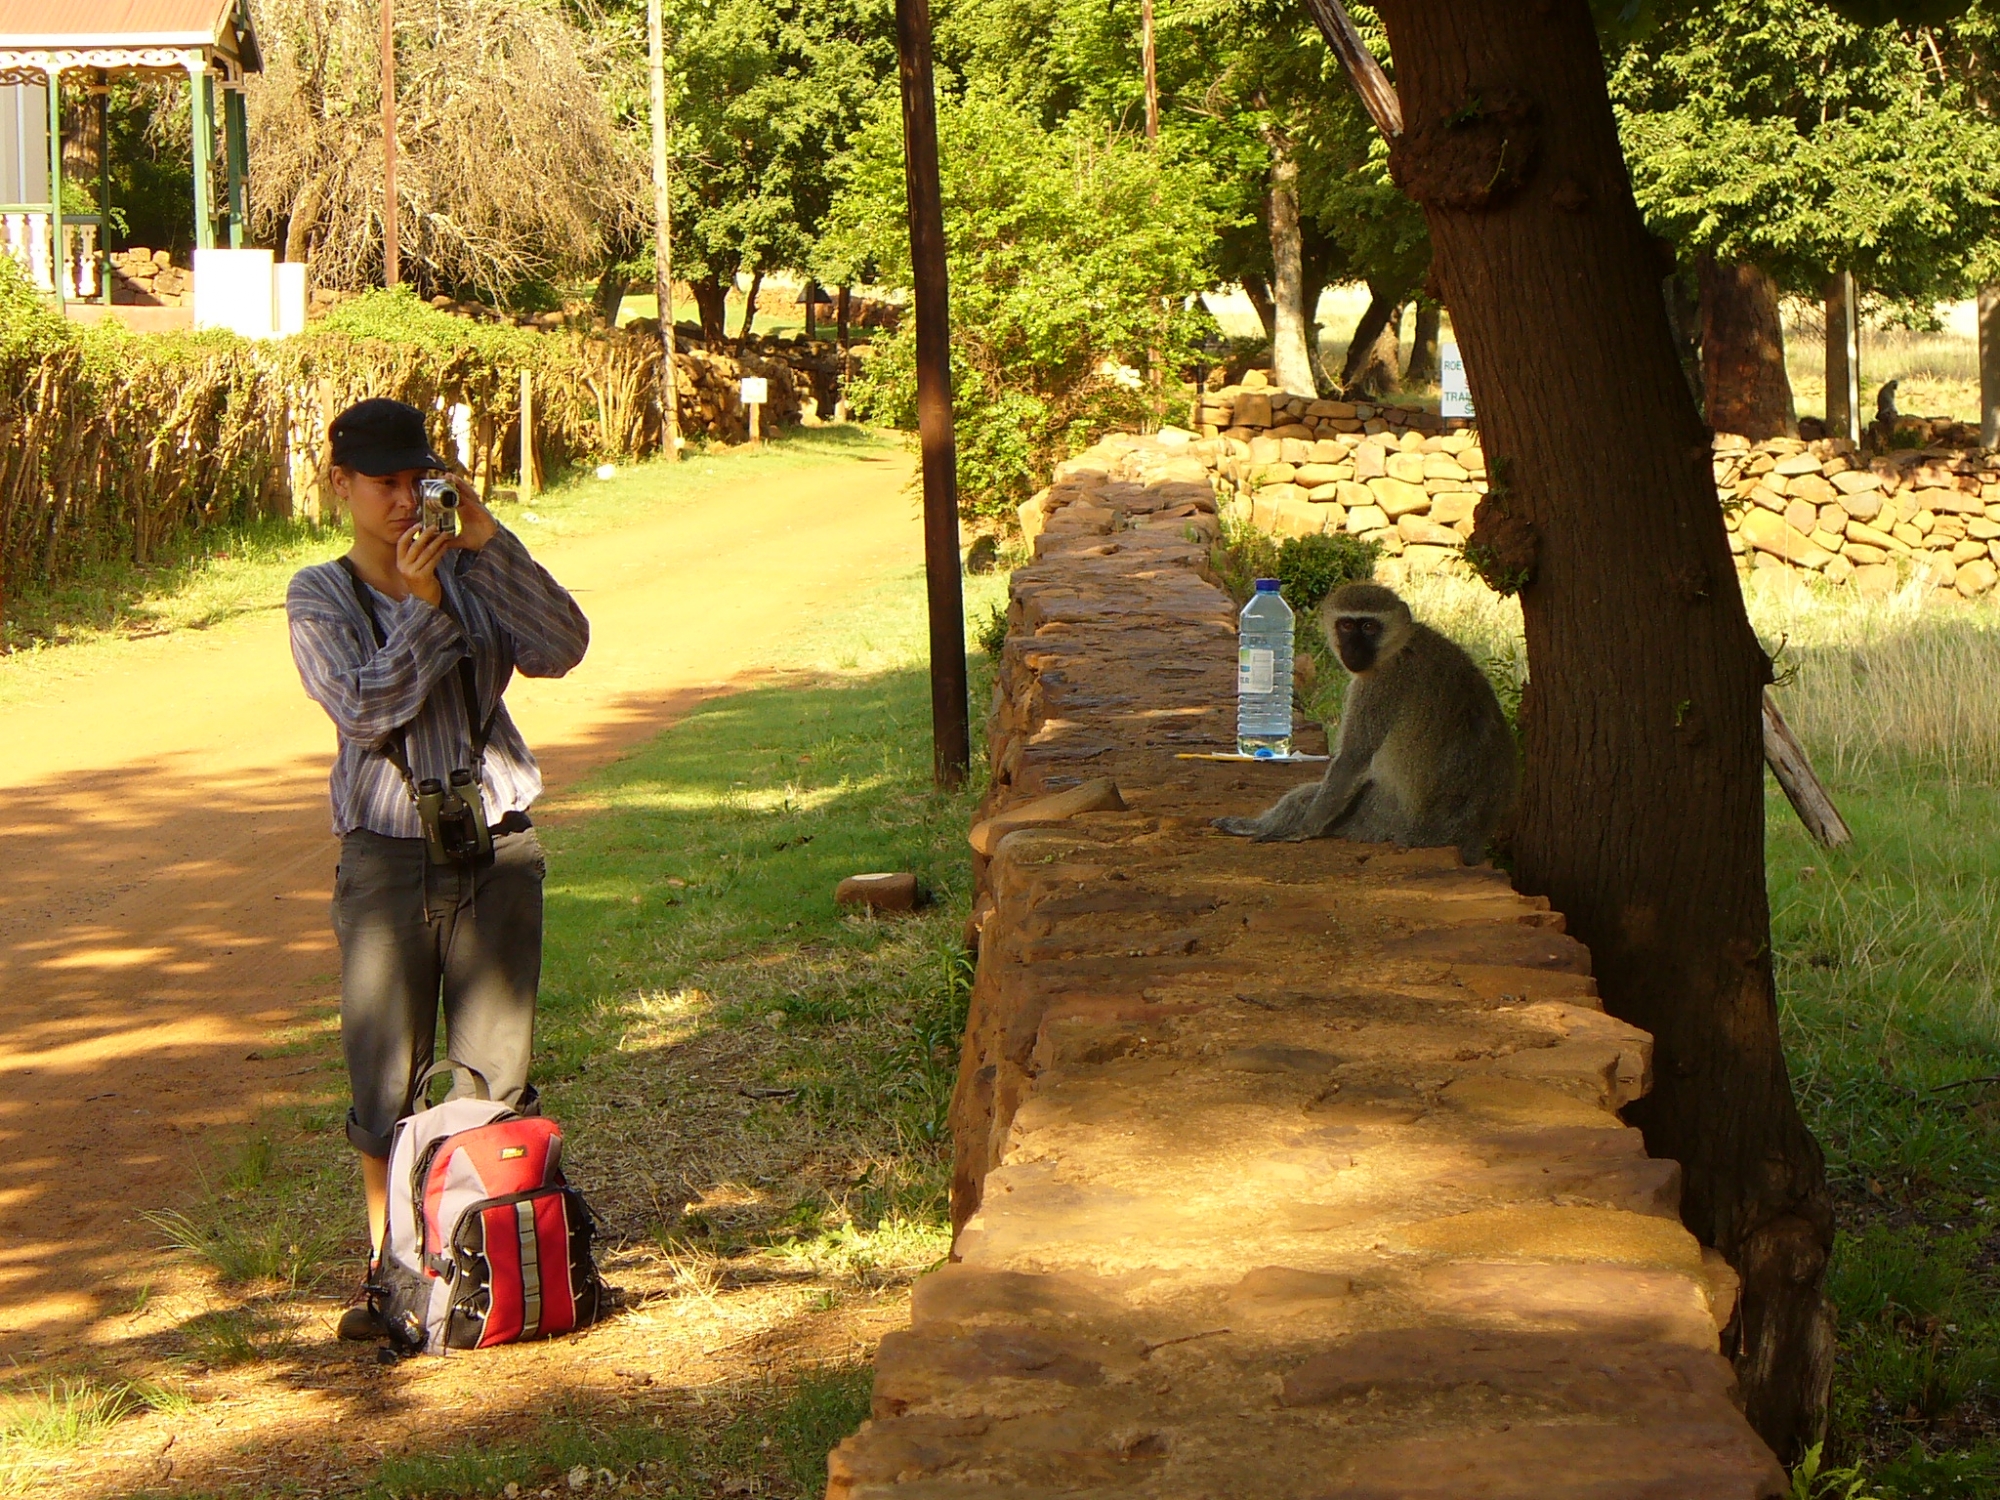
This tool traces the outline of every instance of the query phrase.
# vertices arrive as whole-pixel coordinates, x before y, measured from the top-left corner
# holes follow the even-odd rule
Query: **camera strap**
[[[493,721],[499,711],[497,702],[492,714],[482,718],[478,710],[476,669],[469,653],[458,658],[457,669],[472,744],[472,769],[477,780],[483,780],[483,758]],[[372,592],[348,557],[342,556],[336,560],[349,577],[357,600],[369,624],[378,650],[386,648],[387,638],[374,604]],[[381,752],[398,771],[413,803],[418,800],[418,790],[407,749],[407,726],[399,726],[391,737],[381,745]]]

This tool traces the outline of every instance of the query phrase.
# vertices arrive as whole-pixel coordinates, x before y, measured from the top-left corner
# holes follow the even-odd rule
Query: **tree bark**
[[[1979,289],[1977,301],[1978,351],[1980,374],[1981,446],[1989,450],[2000,448],[2000,284],[1990,284]]]
[[[283,260],[289,263],[306,263],[309,258],[311,233],[318,221],[324,194],[324,178],[316,175],[307,179],[294,199],[286,228]]]
[[[1342,390],[1348,392],[1370,389],[1380,391],[1394,384],[1399,363],[1397,355],[1400,346],[1398,316],[1405,292],[1399,288],[1393,291],[1371,283],[1371,299],[1357,324],[1346,353],[1340,380]],[[1388,378],[1386,384],[1382,378],[1385,358]]]
[[[1776,285],[1761,268],[1748,264],[1721,264],[1705,254],[1698,261],[1703,335],[1703,372],[1708,424],[1714,431],[1740,434],[1754,443],[1778,436],[1798,436],[1785,360]]]
[[[1297,194],[1299,167],[1289,137],[1275,128],[1265,134],[1271,153],[1267,214],[1273,266],[1272,293],[1274,316],[1272,335],[1272,367],[1274,384],[1281,390],[1310,397],[1318,395],[1305,328],[1303,253]]]
[[[1242,284],[1246,296],[1263,327],[1266,338],[1271,340],[1275,335],[1275,308],[1268,283],[1262,277],[1246,276]]]
[[[1626,1110],[1654,1153],[1683,1164],[1682,1220],[1743,1276],[1739,1313],[1727,1335],[1752,1424],[1785,1460],[1823,1431],[1833,1349],[1832,1317],[1821,1291],[1833,1227],[1822,1157],[1795,1106],[1778,1033],[1765,880],[1761,698],[1771,668],[1747,620],[1712,483],[1709,440],[1674,357],[1656,253],[1630,193],[1588,0],[1380,0],[1407,126],[1389,158],[1396,182],[1423,207],[1495,477],[1472,537],[1487,577],[1520,588],[1531,668],[1522,709],[1526,762],[1515,843],[1517,886],[1548,897],[1589,950],[1606,1009],[1655,1036],[1654,1091]]]
[[[818,282],[809,278],[804,285],[804,325],[805,337],[810,341],[816,342],[818,337],[817,308],[819,293]]]
[[[615,328],[619,309],[629,285],[627,276],[617,263],[605,266],[596,287],[593,300],[596,311],[607,327]]]
[[[755,312],[764,272],[760,270],[753,273],[751,282],[746,294],[741,326],[737,340],[737,349],[740,354],[752,337]]]
[[[1411,350],[1402,375],[1405,387],[1437,383],[1439,376],[1439,344],[1441,329],[1441,308],[1434,302],[1418,301],[1414,315]]]
[[[726,339],[726,284],[721,277],[711,272],[691,279],[690,284],[697,307],[705,349],[712,351]]]

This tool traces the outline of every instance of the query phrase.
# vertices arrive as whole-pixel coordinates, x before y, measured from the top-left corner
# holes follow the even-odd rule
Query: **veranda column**
[[[205,68],[190,61],[188,66],[190,89],[191,121],[191,143],[194,179],[195,243],[197,249],[215,249],[211,175],[214,144],[212,83]]]
[[[247,149],[247,112],[245,95],[240,85],[224,89],[224,152],[226,164],[230,247],[243,248],[248,218]]]
[[[59,306],[67,299],[72,271],[64,242],[62,223],[62,169],[60,83],[60,70],[52,64],[46,71],[48,117],[50,228],[49,252],[52,282]]]

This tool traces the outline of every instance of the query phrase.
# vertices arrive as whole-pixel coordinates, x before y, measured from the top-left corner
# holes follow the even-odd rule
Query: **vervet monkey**
[[[1406,603],[1387,587],[1359,582],[1341,587],[1327,598],[1320,613],[1343,664],[1352,675],[1331,760],[1322,781],[1294,788],[1258,818],[1216,818],[1215,827],[1264,842],[1330,836],[1411,847],[1456,846],[1469,864],[1483,860],[1488,839],[1512,805],[1516,782],[1515,743],[1498,701],[1483,672],[1455,642],[1413,619]]]

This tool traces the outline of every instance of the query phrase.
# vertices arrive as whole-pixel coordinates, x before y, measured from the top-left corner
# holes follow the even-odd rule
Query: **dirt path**
[[[269,1037],[338,982],[326,904],[334,858],[324,798],[332,728],[300,690],[278,611],[219,631],[136,643],[113,663],[66,682],[0,720],[0,1179],[0,1356],[28,1365],[112,1342],[115,1317],[136,1295],[135,1249],[154,1240],[140,1215],[172,1204],[189,1188],[202,1132],[243,1125],[288,1097],[302,1059],[272,1054]],[[787,617],[833,607],[881,573],[921,558],[920,526],[905,490],[908,462],[885,454],[802,473],[750,478],[612,531],[537,548],[593,619],[591,656],[568,680],[516,683],[509,704],[557,790],[753,667]]]

